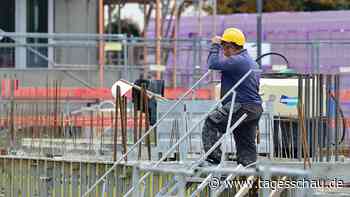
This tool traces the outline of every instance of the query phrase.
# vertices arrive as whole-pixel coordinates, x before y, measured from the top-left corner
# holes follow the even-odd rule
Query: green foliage
[[[348,0],[317,0],[319,1],[313,0],[309,0],[304,2],[304,10],[307,11],[327,10],[339,10],[350,9],[350,1]]]
[[[308,11],[331,10],[341,10],[350,9],[350,0],[263,0],[263,6],[264,4],[263,11],[265,12],[288,11]],[[217,13],[220,14],[245,13],[256,13],[256,0],[217,0],[217,4],[218,8]],[[212,8],[209,4],[203,8],[210,13],[212,13]]]

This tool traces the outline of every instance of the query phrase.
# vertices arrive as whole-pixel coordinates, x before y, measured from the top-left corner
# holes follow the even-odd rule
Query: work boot
[[[207,158],[207,159],[201,162],[198,166],[201,167],[208,167],[217,166],[220,162],[216,160],[209,158]]]
[[[255,168],[256,166],[255,161],[245,160],[239,160],[238,159],[237,164],[240,164],[244,166],[244,167],[248,166],[250,168]]]

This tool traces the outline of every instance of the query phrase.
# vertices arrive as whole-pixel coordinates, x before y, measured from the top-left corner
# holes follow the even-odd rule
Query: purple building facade
[[[350,57],[346,54],[350,47],[350,11],[325,11],[321,12],[289,12],[263,13],[263,41],[271,45],[271,51],[282,53],[289,59],[291,67],[300,72],[337,72],[339,67],[350,66]],[[195,42],[191,43],[179,42],[179,53],[177,56],[177,67],[186,70],[190,70],[197,66],[205,69],[207,51],[208,47],[208,43],[203,41],[201,45]],[[249,43],[256,41],[256,14],[234,14],[232,15],[222,15],[216,17],[216,31],[219,36],[227,27],[236,27],[243,30]],[[214,35],[214,22],[212,16],[205,16],[201,18],[201,27],[200,29],[198,17],[181,17],[178,36],[181,39],[196,38],[206,40]],[[154,22],[152,19],[148,31],[148,37],[154,37]],[[272,57],[271,64],[279,64],[284,63],[277,57]],[[167,63],[171,68],[172,57],[170,53]],[[264,65],[268,67],[272,65]],[[198,32],[201,28],[201,33]]]
[[[290,67],[300,73],[338,73],[341,68],[350,68],[350,34],[350,11],[323,11],[321,12],[286,12],[264,13],[262,18],[263,30],[263,42],[269,44],[271,51],[280,53],[286,56],[290,63]],[[178,38],[183,39],[194,39],[186,42],[178,42],[178,53],[176,57],[176,67],[178,78],[180,85],[191,84],[197,79],[193,76],[199,75],[207,70],[206,62],[208,51],[210,45],[209,40],[215,33],[219,35],[228,27],[234,27],[242,29],[247,38],[248,42],[255,42],[256,38],[256,14],[235,14],[231,15],[222,15],[216,17],[216,28],[214,28],[213,16],[205,16],[201,18],[201,29],[198,17],[181,17]],[[174,58],[171,51],[165,63],[166,67],[165,77],[166,81],[170,81],[171,74],[173,70]],[[347,95],[350,95],[350,74],[346,75],[341,75],[341,91]],[[347,96],[341,100],[341,104],[346,116],[350,117],[350,98],[348,101]],[[269,70],[273,64],[284,64],[280,57],[271,57],[270,65],[263,65],[264,70]],[[154,38],[154,21],[149,25],[148,36]],[[196,38],[202,40],[201,42],[196,42]]]

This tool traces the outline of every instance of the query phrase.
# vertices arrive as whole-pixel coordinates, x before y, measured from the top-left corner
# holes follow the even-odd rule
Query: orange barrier
[[[62,88],[56,89],[52,88],[32,87],[21,87],[14,90],[14,98],[17,99],[27,100],[50,99],[73,100],[98,100],[96,99],[105,100],[113,100],[111,92],[109,88],[95,88],[91,89],[87,88]],[[187,91],[187,88],[165,88],[165,97],[169,99],[177,99]],[[196,99],[200,99],[201,100],[206,99],[210,99],[210,95],[211,93],[209,89],[204,88],[193,91],[195,92],[191,95]],[[2,98],[7,99],[11,99],[11,93],[8,89],[3,87],[4,88],[1,94]],[[130,99],[131,97],[131,91],[129,91],[126,96]],[[191,98],[191,96],[188,97]]]
[[[112,126],[112,120],[110,114],[105,113],[103,117],[94,115],[93,117],[86,115],[81,115],[73,117],[64,117],[62,122],[61,117],[53,116],[14,116],[13,122],[16,127],[25,127],[36,126],[40,127],[49,126],[51,127],[56,126],[61,126],[62,124],[65,126],[88,127],[100,128],[103,126],[105,128]],[[10,123],[10,117],[6,118],[2,117],[0,120],[0,127],[9,127]],[[134,121],[132,117],[127,117],[127,128],[134,128]],[[118,123],[119,127],[121,124],[119,118]],[[143,128],[145,128],[144,121],[143,119]],[[113,126],[115,121],[113,119]]]
[[[80,127],[102,127],[102,123],[104,128],[112,126],[112,122],[110,113],[104,113],[103,120],[101,115],[97,116],[95,114],[92,118],[90,115],[81,115],[69,116],[63,117],[63,125],[68,126],[70,125]],[[62,121],[60,116],[56,116],[52,115],[50,116],[46,116],[40,115],[42,116],[15,116],[13,121],[16,127],[41,126],[58,126],[62,125]],[[10,123],[10,117],[0,117],[0,127],[8,127]],[[134,122],[133,117],[127,117],[127,128],[134,128]],[[330,125],[333,129],[335,126],[335,119],[330,119]],[[346,128],[350,128],[350,118],[346,118]],[[143,119],[143,129],[145,122]],[[117,125],[121,125],[119,121]],[[339,124],[342,124],[341,120]],[[114,119],[113,122],[114,125]]]

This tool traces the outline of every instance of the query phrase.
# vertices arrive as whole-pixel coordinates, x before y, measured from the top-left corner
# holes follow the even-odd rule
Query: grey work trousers
[[[261,104],[242,104],[236,103],[233,110],[231,127],[245,112],[247,114],[247,118],[233,131],[237,154],[237,163],[245,166],[256,161],[257,157],[256,145],[255,140],[258,123],[263,110]],[[204,126],[202,132],[202,141],[206,152],[219,140],[226,131],[231,101],[223,106],[216,109],[211,112],[205,121]],[[220,146],[213,152],[209,155],[208,160],[218,164],[221,160],[222,151],[221,151]]]

